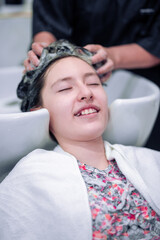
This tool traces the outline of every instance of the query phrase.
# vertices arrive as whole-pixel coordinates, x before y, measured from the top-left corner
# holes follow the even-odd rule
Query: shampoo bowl
[[[160,102],[160,91],[158,86],[149,80],[136,75],[130,73],[126,71],[116,71],[113,75],[109,81],[108,85],[105,89],[107,93],[109,102],[109,106],[110,118],[106,130],[104,134],[104,138],[111,143],[117,143],[126,145],[139,146],[144,146],[153,128],[156,118],[158,114]]]

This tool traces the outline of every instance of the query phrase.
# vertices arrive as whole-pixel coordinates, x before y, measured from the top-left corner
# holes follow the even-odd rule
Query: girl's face
[[[67,57],[57,61],[51,66],[47,72],[46,77],[45,84],[42,90],[41,96],[42,96],[43,107],[49,110],[50,116],[50,130],[54,135],[59,143],[62,141],[86,141],[93,140],[100,137],[105,130],[108,118],[107,97],[103,88],[101,84],[100,80],[95,71],[91,66],[84,61],[75,57]]]

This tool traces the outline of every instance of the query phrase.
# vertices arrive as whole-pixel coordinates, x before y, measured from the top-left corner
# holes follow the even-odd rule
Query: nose
[[[86,100],[84,101],[89,101],[93,100],[93,94],[91,90],[88,86],[84,85],[81,85],[80,87],[79,85],[78,92],[79,90],[78,95],[78,100],[81,101]]]

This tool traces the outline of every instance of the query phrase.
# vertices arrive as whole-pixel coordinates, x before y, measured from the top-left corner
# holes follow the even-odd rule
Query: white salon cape
[[[0,240],[92,240],[92,218],[88,200],[87,190],[79,169],[76,159],[71,155],[65,152],[59,146],[53,151],[40,150],[35,150],[20,161],[3,181],[0,185]],[[106,155],[108,160],[116,159],[119,167],[122,172],[145,198],[153,209],[160,215],[160,152],[144,148],[128,147],[120,145],[111,145],[105,141]]]

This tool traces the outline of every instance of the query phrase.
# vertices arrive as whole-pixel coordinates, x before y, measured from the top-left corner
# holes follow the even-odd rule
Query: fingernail
[[[46,47],[47,45],[48,47],[48,44],[44,42],[41,42],[42,46]]]

